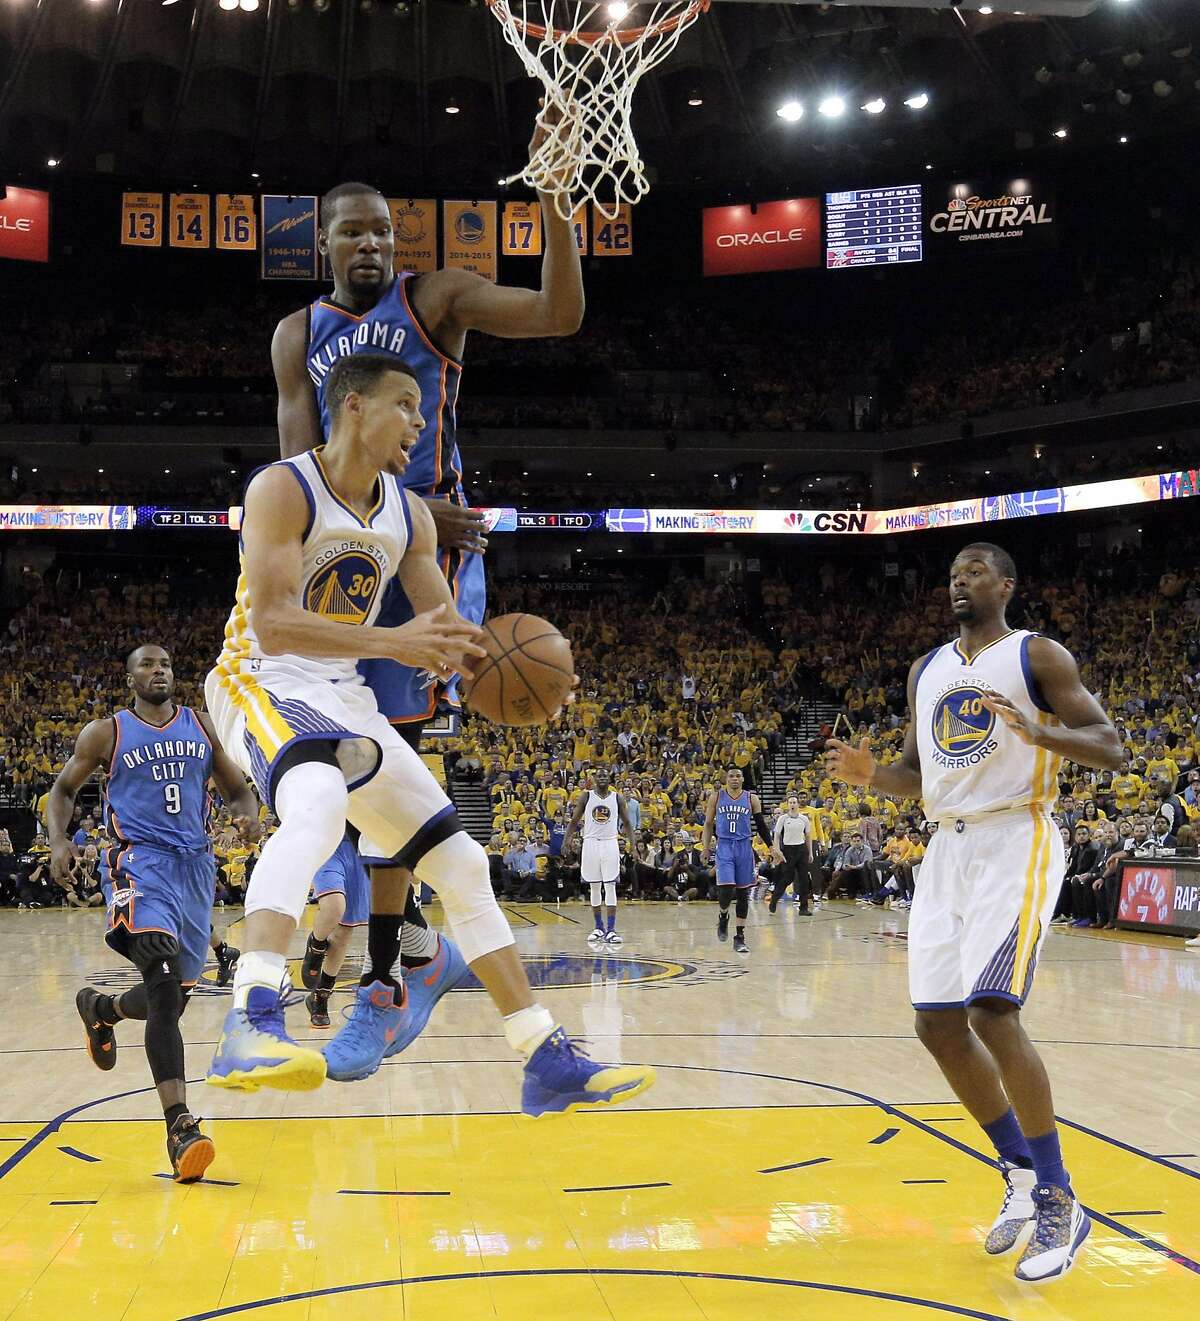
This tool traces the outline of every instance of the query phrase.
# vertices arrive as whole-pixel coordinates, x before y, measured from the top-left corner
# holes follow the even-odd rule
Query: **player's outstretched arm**
[[[305,353],[307,346],[307,316],[304,308],[280,320],[272,340],[271,353],[278,394],[277,419],[281,458],[289,458],[311,449],[321,443],[322,435],[315,394],[305,366]]]
[[[73,754],[57,777],[50,791],[47,804],[47,822],[51,856],[51,871],[55,880],[64,879],[68,874],[71,864],[80,855],[68,835],[76,797],[79,790],[95,771],[110,761],[114,753],[115,721],[110,717],[89,722],[79,734]]]
[[[251,621],[261,649],[269,655],[291,654],[311,657],[386,658],[446,676],[462,669],[469,656],[486,654],[474,642],[478,629],[448,616],[444,604],[398,627],[360,626],[329,621],[301,606],[302,542],[308,518],[307,502],[293,471],[283,466],[266,469],[251,482],[247,492],[243,522],[244,569],[251,608]]]
[[[1062,723],[1058,726],[1041,726],[1027,719],[1005,698],[996,692],[984,696],[984,705],[998,716],[1024,743],[1042,747],[1077,764],[1098,769],[1117,770],[1124,756],[1119,735],[1095,697],[1083,687],[1074,657],[1059,644],[1047,638],[1035,636],[1029,639],[1029,659],[1033,677],[1045,704]]]
[[[827,773],[832,777],[853,784],[872,787],[886,794],[905,799],[919,799],[922,794],[922,785],[920,761],[912,715],[915,708],[916,681],[921,665],[921,660],[913,662],[908,675],[907,688],[910,721],[899,760],[887,765],[880,765],[871,753],[868,740],[864,738],[857,748],[836,738],[827,739],[825,759]]]

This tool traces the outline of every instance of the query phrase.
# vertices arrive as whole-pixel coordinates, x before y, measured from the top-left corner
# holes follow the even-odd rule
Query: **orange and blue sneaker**
[[[216,1053],[210,1065],[206,1080],[210,1085],[231,1090],[256,1091],[263,1087],[303,1091],[319,1088],[326,1076],[325,1060],[319,1052],[301,1046],[288,1036],[284,1022],[284,1009],[296,1000],[290,997],[290,986],[281,989],[255,985],[250,987],[245,1008],[231,1008],[226,1015]]]
[[[215,1157],[215,1150],[211,1139],[201,1131],[198,1120],[188,1112],[178,1117],[169,1132],[167,1143],[168,1155],[172,1165],[174,1181],[183,1184],[193,1183],[202,1178],[204,1173]]]
[[[589,1058],[580,1043],[569,1038],[560,1026],[556,1028],[526,1061],[522,1094],[522,1112],[534,1118],[622,1104],[645,1091],[657,1080],[655,1070],[650,1066],[596,1064]]]
[[[389,1058],[403,1051],[424,1029],[438,1001],[447,993],[462,982],[468,973],[468,967],[457,947],[446,936],[439,935],[439,947],[437,955],[428,964],[405,972],[404,981],[407,997],[408,1015],[397,1036],[385,1050],[384,1057]]]
[[[117,1046],[113,1025],[104,1022],[100,1017],[98,1003],[103,997],[91,987],[84,987],[76,995],[76,1006],[83,1023],[88,1053],[94,1064],[101,1070],[110,1071],[115,1063]]]
[[[363,1079],[376,1072],[389,1048],[406,1028],[409,1012],[407,993],[403,1002],[397,1006],[394,1000],[394,987],[380,980],[358,988],[354,1004],[345,1024],[334,1038],[324,1046],[323,1052],[328,1077],[336,1081],[354,1081]]]

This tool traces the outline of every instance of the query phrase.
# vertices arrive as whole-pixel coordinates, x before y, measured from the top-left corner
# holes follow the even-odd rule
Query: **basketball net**
[[[710,6],[710,0],[660,0],[649,5],[627,7],[628,18],[645,18],[642,26],[621,28],[624,20],[609,16],[616,6],[591,0],[486,0],[530,77],[541,81],[545,97],[536,123],[546,136],[523,170],[503,181],[507,184],[521,180],[535,190],[554,196],[556,212],[569,222],[579,204],[590,200],[605,219],[615,220],[621,203],[637,203],[650,189],[632,129],[632,99],[640,78],[671,55],[683,32]]]

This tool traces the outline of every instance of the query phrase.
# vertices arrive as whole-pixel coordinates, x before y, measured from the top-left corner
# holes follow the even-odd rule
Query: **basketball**
[[[483,625],[488,659],[480,660],[476,676],[462,691],[470,707],[496,724],[520,727],[547,723],[561,707],[570,692],[574,677],[574,664],[570,644],[551,622],[531,614],[513,613],[494,618]]]

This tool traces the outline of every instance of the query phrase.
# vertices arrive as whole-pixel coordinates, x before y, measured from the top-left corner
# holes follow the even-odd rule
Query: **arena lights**
[[[836,93],[822,99],[818,106],[818,111],[824,118],[839,118],[845,113],[846,105],[844,98]]]
[[[789,99],[781,104],[775,112],[778,117],[790,123],[799,122],[804,116],[804,105],[796,99]]]
[[[863,104],[860,108],[865,112],[872,115],[877,115],[883,112],[886,108],[886,101],[881,97],[876,97]]]
[[[930,98],[927,92],[921,91],[905,99],[904,105],[913,110],[918,111],[925,109],[929,104]]]
[[[456,115],[460,113],[460,108],[455,99],[451,97],[446,104],[444,108],[445,113],[449,115]]]
[[[988,5],[980,6],[979,13],[983,16],[991,16],[993,12],[992,6]]]
[[[219,7],[225,11],[235,11],[238,7],[238,0],[218,0]]]
[[[1069,130],[1065,127],[1060,127],[1053,131],[1053,135],[1056,139],[1065,140],[1069,135]]]
[[[703,99],[699,91],[694,89],[692,90],[687,99],[687,106],[695,108],[703,105]]]
[[[58,167],[61,163],[58,158],[50,157],[46,159],[46,168],[54,169]]]

